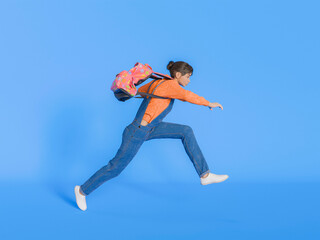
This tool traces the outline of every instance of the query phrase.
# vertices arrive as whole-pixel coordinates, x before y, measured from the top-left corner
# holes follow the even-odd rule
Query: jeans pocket
[[[130,139],[135,138],[135,133],[137,129],[134,127],[129,125],[129,126],[126,127],[124,131],[123,136],[125,136],[129,138]]]

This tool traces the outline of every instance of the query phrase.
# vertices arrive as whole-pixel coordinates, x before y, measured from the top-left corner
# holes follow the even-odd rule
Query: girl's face
[[[174,78],[178,83],[184,87],[188,85],[190,81],[190,79],[191,73],[186,73],[188,74],[183,75],[179,72],[176,72],[176,77]]]

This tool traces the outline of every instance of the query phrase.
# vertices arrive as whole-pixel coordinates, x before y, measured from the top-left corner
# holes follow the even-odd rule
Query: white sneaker
[[[213,183],[218,183],[226,180],[229,176],[227,175],[220,175],[214,174],[210,172],[209,171],[209,175],[208,176],[204,178],[200,178],[202,186],[203,185],[205,185]]]
[[[87,209],[86,201],[86,197],[80,193],[80,186],[76,185],[74,189],[75,194],[76,198],[76,201],[79,208],[84,211]]]

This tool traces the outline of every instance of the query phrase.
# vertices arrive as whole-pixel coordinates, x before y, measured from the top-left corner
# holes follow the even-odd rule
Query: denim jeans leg
[[[123,133],[122,141],[121,145],[114,158],[109,161],[107,165],[104,166],[95,173],[83,184],[82,184],[80,188],[84,195],[88,195],[102,184],[108,180],[117,176],[121,173],[134,157],[143,143],[144,141],[139,139],[133,138],[127,127]]]
[[[190,159],[199,177],[201,177],[209,172],[209,167],[198,144],[193,131],[191,127],[187,125],[165,122],[161,121],[157,126],[156,125],[149,135],[146,141],[148,141],[152,139],[169,138],[181,139],[186,152]]]

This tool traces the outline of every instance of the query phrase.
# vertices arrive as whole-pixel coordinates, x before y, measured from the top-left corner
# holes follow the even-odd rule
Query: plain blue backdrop
[[[0,74],[1,84],[0,105],[1,109],[0,128],[0,185],[1,189],[0,228],[4,239],[91,239],[95,237],[105,239],[199,239],[203,238],[244,239],[320,239],[319,224],[320,176],[319,132],[320,52],[319,15],[320,5],[318,1],[154,1],[73,1],[31,1],[1,0],[0,5]],[[194,69],[190,84],[185,88],[213,102],[219,102],[224,108],[210,108],[177,100],[172,110],[164,121],[190,125],[212,172],[219,174],[227,174],[231,177],[223,183],[202,186],[181,142],[176,139],[158,139],[146,142],[129,165],[118,177],[107,182],[87,197],[88,209],[85,213],[76,208],[72,187],[81,184],[97,170],[111,160],[120,146],[123,129],[132,121],[142,99],[131,99],[125,102],[118,102],[110,88],[116,74],[123,70],[129,70],[137,62],[150,64],[154,71],[168,74],[166,66],[170,60],[188,62]]]

